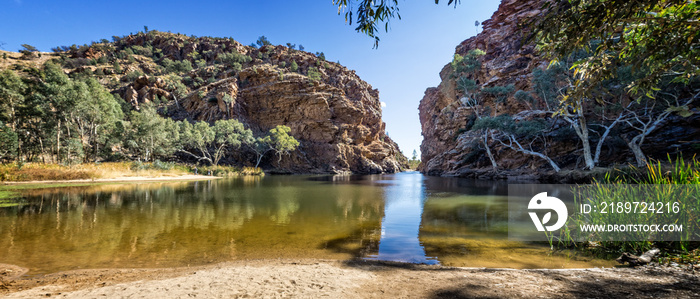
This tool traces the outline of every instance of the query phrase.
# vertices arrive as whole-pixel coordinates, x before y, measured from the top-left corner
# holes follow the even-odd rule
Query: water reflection
[[[402,173],[392,177],[392,184],[386,187],[385,208],[385,215],[382,221],[381,237],[377,255],[369,255],[368,259],[409,262],[415,263],[438,264],[436,257],[428,257],[418,237],[421,224],[421,218],[425,196],[425,187],[422,181],[423,177],[414,173]]]
[[[282,258],[314,258],[347,259],[358,257],[460,266],[482,266],[528,268],[549,267],[582,267],[599,265],[601,261],[581,261],[576,258],[549,255],[546,247],[507,241],[507,206],[504,197],[508,185],[454,179],[425,177],[417,173],[403,173],[394,175],[352,176],[274,176],[211,181],[90,186],[28,191],[25,195],[26,205],[0,208],[0,262],[27,266],[34,274],[82,268],[183,266],[241,259]]]

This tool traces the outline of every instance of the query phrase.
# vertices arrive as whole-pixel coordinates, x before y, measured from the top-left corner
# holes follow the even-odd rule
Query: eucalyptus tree
[[[228,152],[233,149],[238,149],[244,144],[249,144],[254,142],[252,131],[245,128],[243,124],[236,120],[231,119],[229,120],[217,120],[212,127],[206,122],[202,121],[198,122],[193,125],[186,121],[179,122],[181,140],[184,147],[195,148],[199,154],[192,153],[184,148],[178,150],[199,160],[205,160],[209,162],[213,165],[217,165]]]
[[[679,82],[688,82],[700,74],[700,5],[700,1],[674,0],[643,0],[639,1],[613,0],[588,1],[582,0],[556,0],[545,4],[546,17],[533,20],[538,44],[540,49],[554,59],[566,56],[581,49],[587,50],[593,54],[577,61],[573,67],[577,78],[572,89],[565,99],[575,99],[586,95],[595,90],[597,84],[616,75],[618,65],[629,65],[638,70],[642,70],[643,75],[629,83],[626,87],[633,93],[642,93],[652,97],[661,80],[670,77]]]
[[[154,108],[148,105],[143,105],[140,111],[133,111],[130,115],[130,122],[125,124],[126,132],[124,142],[124,147],[134,156],[140,160],[151,161],[158,157],[166,158],[172,155],[180,146],[180,137],[178,124],[170,118],[164,118],[160,116]]]
[[[0,161],[10,161],[14,160],[17,154],[18,140],[18,136],[11,127],[7,126],[0,120],[0,144],[2,144],[2,147],[0,147]]]
[[[124,116],[119,103],[96,79],[91,78],[84,81],[74,82],[74,93],[76,104],[73,113],[72,121],[76,124],[80,135],[80,139],[83,144],[83,148],[89,150],[92,154],[92,160],[97,161],[100,148],[104,143],[118,121],[122,120]]]
[[[252,144],[248,144],[252,150],[256,153],[256,162],[255,167],[258,167],[265,154],[271,151],[275,153],[278,157],[278,162],[281,161],[282,155],[295,150],[299,147],[300,143],[293,136],[289,135],[292,129],[284,125],[279,125],[270,130],[266,136],[257,138]]]
[[[380,40],[378,36],[380,26],[383,24],[384,30],[388,32],[390,20],[396,18],[401,19],[398,0],[383,0],[379,1],[369,0],[361,0],[357,1],[349,0],[332,0],[333,5],[337,6],[339,15],[344,12],[345,22],[352,26],[354,20],[357,25],[355,30],[375,39],[374,47],[377,48]],[[456,6],[461,0],[448,0],[448,5],[454,4]],[[435,0],[435,4],[439,4],[439,0]]]
[[[17,107],[24,104],[25,97],[24,95],[26,86],[19,76],[13,71],[7,69],[0,72],[0,121],[3,121],[8,124],[13,129],[17,128],[18,115],[17,114]]]

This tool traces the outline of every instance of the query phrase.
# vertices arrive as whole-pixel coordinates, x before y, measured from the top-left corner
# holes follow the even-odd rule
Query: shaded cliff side
[[[302,144],[297,150],[280,158],[271,156],[262,162],[265,167],[277,172],[294,173],[391,173],[401,171],[406,165],[406,160],[395,142],[386,135],[381,115],[379,92],[352,71],[337,63],[326,61],[322,53],[313,54],[290,47],[267,45],[259,47],[245,46],[230,38],[190,37],[184,35],[153,31],[115,38],[113,42],[104,42],[68,49],[60,53],[62,65],[74,75],[85,74],[98,77],[101,82],[135,109],[145,104],[156,106],[160,114],[179,120],[214,122],[221,119],[237,119],[259,136],[278,125],[285,125],[291,128],[291,134]],[[222,160],[231,163],[239,163],[252,153],[243,149]]]
[[[438,87],[428,88],[420,103],[419,110],[423,139],[421,147],[422,163],[419,169],[425,174],[470,177],[486,179],[561,180],[562,171],[555,175],[548,163],[543,159],[508,148],[493,138],[488,139],[487,144],[498,164],[498,171],[494,171],[483,145],[483,131],[471,130],[477,119],[474,106],[465,105],[465,93],[457,80],[467,79],[474,83],[473,90],[483,90],[478,94],[479,106],[483,114],[495,119],[499,116],[508,116],[517,121],[539,119],[547,124],[538,140],[527,145],[550,157],[564,170],[582,169],[581,141],[569,127],[550,112],[533,106],[547,102],[534,90],[533,73],[536,69],[546,70],[549,62],[537,54],[534,44],[528,41],[531,31],[528,25],[532,19],[541,17],[544,13],[541,9],[546,0],[531,0],[525,1],[503,0],[498,9],[489,20],[483,22],[483,31],[476,36],[465,40],[456,47],[455,53],[465,57],[473,50],[478,49],[484,52],[478,58],[481,67],[469,74],[457,74],[452,64],[447,64],[440,73],[442,81]],[[649,135],[643,148],[649,157],[665,160],[667,154],[690,157],[699,150],[696,145],[700,139],[700,117],[696,113],[690,117],[670,116],[662,123],[662,127]],[[634,156],[626,144],[634,135],[634,129],[617,126],[614,132],[604,143],[598,167],[634,163]],[[601,132],[591,129],[591,143],[595,144]],[[586,106],[586,113],[591,115],[601,107]],[[528,98],[530,102],[517,97],[518,92]]]

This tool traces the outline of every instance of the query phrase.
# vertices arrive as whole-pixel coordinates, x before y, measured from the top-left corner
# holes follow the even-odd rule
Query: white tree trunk
[[[498,166],[496,161],[492,153],[488,144],[488,138],[489,130],[484,130],[483,143],[487,153],[488,157],[489,158],[494,172],[498,172]]]

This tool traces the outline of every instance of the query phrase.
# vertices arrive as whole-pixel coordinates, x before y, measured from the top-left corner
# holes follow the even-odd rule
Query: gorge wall
[[[553,120],[552,114],[533,109],[530,103],[516,99],[514,91],[523,91],[533,95],[535,102],[543,102],[533,91],[533,71],[538,68],[544,70],[550,63],[537,54],[534,44],[528,41],[531,30],[527,25],[532,18],[541,18],[544,13],[541,9],[546,0],[503,0],[498,9],[489,20],[483,22],[483,31],[476,36],[465,40],[456,47],[455,53],[464,56],[474,49],[482,50],[485,54],[479,57],[481,67],[467,77],[475,82],[477,88],[508,87],[508,96],[481,93],[479,105],[491,116],[509,115],[519,119],[548,119],[550,132],[541,140],[546,140],[546,149],[539,148],[564,169],[581,169],[581,142],[573,131],[566,131],[565,124]],[[492,139],[487,143],[498,163],[498,171],[494,172],[482,144],[482,134],[471,129],[476,119],[474,108],[464,104],[464,94],[458,87],[458,77],[451,64],[447,64],[440,73],[442,81],[439,86],[427,89],[419,107],[423,139],[421,147],[422,163],[419,170],[430,175],[456,176],[486,179],[551,180],[561,181],[562,172],[555,175],[545,160],[515,151]],[[691,156],[698,151],[697,145],[700,138],[700,118],[697,113],[689,117],[670,116],[664,123],[662,127],[649,136],[643,148],[650,157],[667,160],[666,154]],[[631,129],[620,127],[614,138],[609,138],[604,144],[599,166],[634,163],[633,156],[625,142],[630,139]],[[596,141],[597,133],[592,131],[592,141]]]
[[[379,98],[379,91],[358,77],[355,72],[337,63],[326,61],[322,53],[314,54],[298,50],[293,46],[245,46],[230,38],[193,37],[177,34],[152,31],[118,38],[112,43],[102,43],[69,51],[73,61],[84,59],[98,60],[104,56],[121,64],[118,71],[116,65],[96,66],[88,65],[72,68],[71,72],[81,72],[106,74],[101,81],[136,109],[145,104],[156,106],[162,115],[181,120],[213,122],[222,119],[237,119],[259,137],[278,125],[285,125],[291,128],[291,135],[300,142],[300,148],[280,157],[269,154],[262,164],[268,170],[284,173],[394,173],[405,168],[407,161],[400,151],[397,144],[386,135]],[[222,160],[234,164],[255,159],[249,157],[254,154],[243,147]]]

